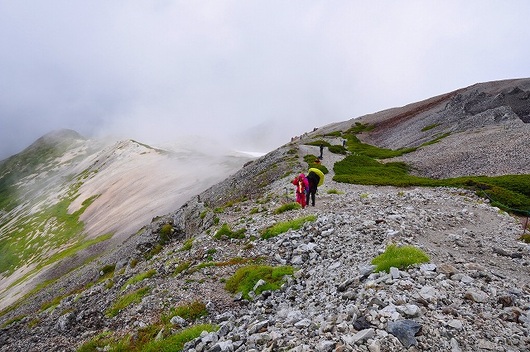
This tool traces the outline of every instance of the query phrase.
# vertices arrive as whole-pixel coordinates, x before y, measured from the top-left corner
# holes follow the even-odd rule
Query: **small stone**
[[[413,345],[416,345],[417,343],[415,336],[421,329],[421,325],[416,322],[412,320],[400,320],[394,322],[392,321],[388,323],[387,327],[387,331],[393,335],[407,348]]]
[[[373,340],[368,346],[368,350],[371,352],[379,352],[381,351],[381,347],[379,342],[377,340]]]
[[[262,280],[264,279],[259,279],[256,283],[253,288],[253,291],[255,291],[260,287],[266,284],[266,281]]]
[[[415,317],[419,316],[421,312],[420,308],[416,305],[412,304],[405,304],[407,305],[395,307],[397,311],[402,314],[406,317]]]
[[[317,344],[316,348],[315,348],[317,352],[329,352],[333,351],[336,345],[336,342],[328,340],[322,340]]]
[[[455,338],[451,338],[450,344],[451,346],[451,352],[462,352],[462,351],[457,340]]]
[[[306,328],[310,326],[312,322],[311,321],[310,319],[306,318],[295,323],[294,326],[298,328]]]
[[[441,264],[437,266],[436,271],[439,273],[444,274],[448,277],[450,277],[458,272],[458,270],[453,266],[449,264]]]
[[[363,342],[375,336],[375,332],[373,328],[369,328],[369,329],[362,330],[357,333],[353,336],[353,339],[355,343],[359,342]]]
[[[420,271],[427,272],[431,272],[436,270],[437,268],[436,264],[430,263],[426,263],[428,264],[421,264],[420,267]]]
[[[390,274],[392,278],[392,279],[396,279],[400,278],[400,273],[399,269],[395,267],[391,267],[390,270]]]
[[[170,319],[170,323],[174,325],[175,326],[184,327],[188,325],[187,321],[181,317],[179,316],[175,316]]]
[[[477,291],[469,290],[464,294],[464,298],[472,301],[478,303],[483,303],[487,301],[488,297],[489,296],[485,293],[481,291]]]
[[[248,330],[248,334],[251,335],[257,333],[265,332],[262,330],[264,329],[269,325],[270,321],[268,320],[262,320],[264,321],[260,321],[250,326]]]
[[[462,322],[460,320],[456,319],[452,319],[446,324],[449,326],[457,330],[462,330],[463,326]]]

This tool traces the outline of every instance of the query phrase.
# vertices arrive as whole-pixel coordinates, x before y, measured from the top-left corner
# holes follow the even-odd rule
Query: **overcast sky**
[[[187,135],[198,135],[229,142],[237,149],[268,151],[313,128],[417,101],[477,83],[501,79],[530,77],[530,0],[404,1],[268,1],[72,0],[0,0],[0,159],[18,152],[42,135],[54,129],[71,128],[86,136],[114,135],[156,145]]]

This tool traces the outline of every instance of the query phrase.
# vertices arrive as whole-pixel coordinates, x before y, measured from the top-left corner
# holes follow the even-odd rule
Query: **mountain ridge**
[[[4,325],[0,339],[0,351],[24,348],[28,349],[77,350],[79,336],[86,342],[98,343],[99,332],[113,331],[119,336],[130,334],[132,340],[144,328],[152,327],[162,341],[179,329],[178,325],[164,326],[157,323],[160,315],[176,304],[200,299],[208,306],[208,316],[199,320],[220,325],[218,332],[201,336],[186,345],[185,350],[196,351],[292,350],[297,351],[367,350],[374,351],[411,350],[389,331],[389,323],[406,319],[421,325],[423,334],[412,338],[413,350],[454,351],[499,350],[528,350],[530,319],[530,285],[527,274],[530,248],[516,238],[523,231],[516,219],[494,207],[468,190],[452,188],[404,188],[344,184],[333,181],[333,165],[345,156],[326,151],[322,162],[330,171],[318,193],[316,206],[293,212],[274,213],[279,206],[292,201],[291,177],[308,168],[304,157],[317,155],[321,140],[333,145],[342,143],[334,132],[347,130],[359,124],[375,124],[389,115],[412,111],[408,125],[381,128],[375,135],[368,130],[357,135],[365,142],[378,140],[379,146],[405,146],[411,121],[416,121],[417,146],[423,143],[421,130],[428,125],[417,117],[438,118],[439,110],[424,110],[417,114],[407,106],[319,128],[245,165],[237,172],[193,197],[177,209],[154,219],[115,250],[71,272],[33,295],[32,299],[0,317]],[[225,291],[222,281],[239,267],[237,260],[261,258],[269,265],[294,265],[298,270],[279,291],[260,295],[251,301],[241,301]],[[434,155],[466,147],[455,143],[468,129],[480,137],[505,131],[514,132],[514,140],[527,135],[528,123],[514,119],[510,106],[499,105],[470,116],[465,132],[457,132],[408,154],[422,153],[427,156],[425,169],[414,167],[419,174],[437,164]],[[398,271],[391,274],[376,274],[367,269],[371,259],[390,243],[418,245],[431,256],[431,266]],[[477,143],[488,142],[487,147],[502,154],[505,140],[478,138],[467,163],[445,163],[441,167],[456,170],[457,174],[472,173],[482,161],[473,156],[482,155]],[[300,215],[314,215],[318,220],[269,240],[260,239],[261,231],[268,226],[295,218]],[[124,308],[113,318],[104,314],[123,294],[144,288],[152,290],[140,302]],[[507,160],[517,159],[508,169],[494,163],[487,167],[492,175],[501,170],[526,170],[528,159],[506,155]],[[224,223],[234,230],[246,229],[244,239],[212,238]],[[153,276],[132,284],[130,279],[154,270]],[[435,99],[437,107],[455,94],[451,93]],[[509,115],[507,119],[494,119],[499,109]],[[111,348],[112,341],[102,340],[98,348]],[[357,323],[362,317],[369,325],[362,329]],[[168,240],[164,230],[168,224],[172,230]],[[112,276],[105,276],[105,269],[113,267]],[[50,301],[56,302],[52,308],[45,308]]]
[[[0,246],[1,260],[0,295],[3,307],[17,297],[30,291],[36,285],[26,283],[30,278],[45,276],[47,280],[54,279],[46,271],[58,273],[71,270],[66,263],[61,264],[62,270],[52,269],[58,260],[78,265],[106,249],[95,244],[75,254],[74,259],[60,259],[60,253],[71,249],[80,248],[94,241],[104,241],[107,247],[114,248],[158,214],[165,213],[181,205],[197,192],[218,181],[251,158],[246,157],[220,156],[213,157],[201,156],[204,162],[217,167],[217,172],[199,180],[192,174],[201,172],[206,166],[179,166],[183,162],[190,162],[191,153],[187,156],[151,147],[132,140],[119,141],[113,144],[102,140],[89,140],[70,130],[59,130],[46,134],[20,153],[7,159],[7,163],[1,164],[0,190],[6,201],[0,216]],[[21,163],[27,163],[25,168],[16,167]],[[50,263],[46,257],[58,259]]]

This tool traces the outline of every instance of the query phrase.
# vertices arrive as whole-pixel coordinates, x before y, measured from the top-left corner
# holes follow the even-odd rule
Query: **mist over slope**
[[[49,280],[46,271],[60,262],[64,271],[71,270],[88,258],[98,256],[102,250],[108,250],[119,244],[157,216],[179,207],[193,196],[226,177],[253,158],[222,149],[210,154],[194,150],[194,144],[188,144],[186,149],[162,150],[131,140],[122,141],[90,140],[69,129],[52,132],[40,138],[24,151],[1,162],[0,167],[0,177],[2,200],[2,209],[0,213],[0,272],[0,296],[2,300],[2,308],[12,302],[12,298],[27,292],[38,283],[38,277],[44,275]],[[94,247],[90,250],[82,250],[98,242],[105,242],[105,246]],[[73,252],[62,258],[62,254],[69,250]]]
[[[96,349],[110,349],[116,342],[167,341],[186,325],[215,324],[220,330],[197,337],[184,347],[191,351],[228,351],[265,350],[323,351],[344,350],[396,351],[425,350],[439,351],[528,350],[530,318],[529,246],[518,239],[523,230],[517,218],[499,210],[469,190],[444,187],[398,187],[349,184],[333,181],[335,164],[351,154],[334,154],[326,147],[322,164],[330,171],[319,189],[316,206],[282,213],[276,209],[294,200],[292,178],[309,167],[305,158],[318,155],[320,142],[340,146],[347,131],[361,124],[374,127],[358,134],[360,140],[387,147],[422,146],[399,158],[415,161],[415,172],[423,174],[440,169],[447,174],[465,176],[480,170],[486,175],[530,174],[528,156],[508,153],[516,144],[526,149],[529,124],[523,119],[528,88],[526,79],[481,84],[424,101],[308,131],[300,131],[301,137],[243,165],[238,171],[154,219],[115,248],[73,270],[56,270],[47,285],[0,314],[0,351],[21,350],[76,350],[83,343]],[[91,200],[79,217],[85,219],[87,228],[98,221],[86,215],[102,196],[92,198],[98,187],[109,188],[124,177],[95,180],[109,158],[118,164],[122,157],[155,157],[160,151],[127,140],[94,156],[81,169],[86,171],[76,181],[83,181],[76,191],[84,196],[69,203],[71,210],[83,209],[83,198]],[[266,291],[249,301],[225,290],[225,282],[244,264],[292,265],[297,271],[276,291]],[[413,245],[423,249],[430,257],[429,265],[376,274],[369,263],[390,244]],[[208,315],[183,322],[173,315],[176,306],[196,301],[204,303]],[[315,219],[270,239],[261,238],[267,228],[303,217]],[[421,328],[422,334],[403,340],[395,336],[390,326],[402,320]],[[517,91],[522,104],[510,106],[512,100],[494,97]],[[468,102],[475,101],[479,95],[481,109],[459,109]],[[141,296],[127,306],[116,308],[117,304],[131,295]],[[489,154],[497,160],[484,166],[483,158]],[[473,141],[472,149],[458,141]],[[110,200],[104,198],[98,207],[104,207]],[[466,163],[455,156],[467,154]],[[453,109],[449,101],[459,102]]]

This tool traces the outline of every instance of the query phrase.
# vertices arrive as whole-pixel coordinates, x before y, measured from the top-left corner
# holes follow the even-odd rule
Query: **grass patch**
[[[345,193],[336,189],[331,189],[327,191],[327,194],[335,194],[340,195],[338,194],[343,194]]]
[[[173,226],[170,224],[164,224],[161,228],[159,233],[160,237],[160,241],[159,239],[160,244],[164,245],[168,242],[173,231]]]
[[[332,131],[334,132],[330,132],[323,135],[323,137],[337,137],[337,138],[342,136],[342,132],[340,131]]]
[[[347,140],[346,147],[350,152],[367,156],[372,158],[381,159],[396,157],[417,150],[417,147],[411,148],[403,148],[395,150],[390,149],[386,148],[381,148],[367,144],[363,143],[354,135],[349,134]]]
[[[328,149],[331,153],[343,155],[347,154],[347,149],[341,145],[332,145],[328,147]]]
[[[239,269],[225,282],[225,289],[232,293],[242,292],[244,298],[249,299],[249,294],[260,279],[265,281],[265,284],[257,288],[255,294],[258,295],[264,291],[271,290],[275,290],[279,289],[285,280],[285,275],[293,275],[294,271],[294,268],[290,266],[273,267],[264,265],[250,265]]]
[[[20,315],[10,319],[0,326],[2,329],[7,327],[12,324],[20,321],[26,317],[26,315]]]
[[[524,242],[526,243],[530,243],[530,234],[523,234],[519,239]]]
[[[375,271],[378,272],[382,271],[389,272],[391,266],[400,269],[404,269],[415,264],[424,263],[429,262],[429,257],[420,249],[413,246],[397,246],[392,244],[387,247],[384,253],[383,253],[372,260],[372,264],[376,266]]]
[[[194,239],[193,238],[189,238],[191,239],[186,240],[182,246],[179,250],[180,251],[187,251],[191,250],[193,243]]]
[[[303,157],[305,158],[303,158],[306,163],[311,164],[309,163],[313,163],[318,160],[319,160],[318,157],[312,154],[308,154]]]
[[[175,276],[186,270],[191,266],[191,262],[187,261],[186,261],[179,263],[175,269],[173,273],[174,277]]]
[[[189,303],[182,304],[176,307],[172,308],[168,314],[162,316],[162,322],[165,324],[169,324],[171,319],[175,316],[179,316],[187,321],[193,321],[197,320],[202,317],[206,316],[208,313],[206,306],[203,302],[197,300]]]
[[[227,223],[224,223],[214,236],[215,239],[229,238],[240,239],[244,238],[245,236],[246,229],[242,228],[242,229],[236,231],[232,231]]]
[[[375,125],[364,124],[360,122],[355,122],[355,124],[349,129],[344,133],[349,134],[355,134],[359,133],[372,131],[375,127]]]
[[[329,147],[330,145],[330,143],[326,141],[322,140],[315,140],[317,141],[313,141],[305,143],[305,145],[316,146],[324,145],[322,146],[326,147]]]
[[[424,127],[420,130],[423,132],[430,130],[440,125],[441,124],[436,123],[434,124],[432,124]]]
[[[301,209],[301,205],[299,203],[295,202],[289,202],[291,203],[284,204],[274,210],[274,214],[280,214],[284,212],[294,210]]]
[[[81,352],[111,351],[116,352],[144,352],[151,351],[174,352],[181,351],[186,343],[200,336],[203,331],[210,332],[216,331],[218,327],[214,325],[208,324],[195,325],[181,330],[171,335],[155,341],[155,337],[164,326],[160,324],[154,324],[138,330],[134,337],[128,335],[120,338],[113,336],[111,332],[105,332],[95,337],[81,345],[76,351]]]
[[[333,179],[338,182],[369,185],[388,185],[400,187],[420,186],[427,187],[456,187],[474,190],[479,196],[490,199],[492,205],[509,212],[524,215],[530,214],[530,175],[509,175],[492,177],[484,176],[468,176],[444,179],[433,179],[410,175],[408,166],[403,163],[382,163],[370,157],[358,154],[349,156],[334,165],[335,175]]]
[[[144,287],[136,290],[122,297],[115,302],[105,313],[107,317],[111,318],[117,315],[122,310],[132,304],[141,302],[142,298],[150,292],[150,287]]]
[[[300,229],[306,222],[312,222],[317,219],[316,215],[311,215],[303,217],[284,222],[278,223],[264,229],[261,235],[261,238],[266,239],[277,236],[291,229],[296,230]]]
[[[203,331],[210,332],[216,331],[218,329],[215,325],[209,324],[202,324],[200,325],[196,325],[182,330],[164,339],[157,341],[151,341],[143,346],[140,351],[145,352],[172,352],[181,351],[184,346],[187,342],[191,341],[200,336]]]
[[[128,279],[122,286],[120,290],[120,291],[124,291],[129,285],[132,285],[142,281],[155,275],[156,273],[156,269],[152,269],[146,272],[140,273]]]

